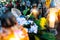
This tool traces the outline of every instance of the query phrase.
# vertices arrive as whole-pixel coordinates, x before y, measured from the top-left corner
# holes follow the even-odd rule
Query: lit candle
[[[55,27],[55,23],[57,19],[57,17],[56,12],[59,11],[55,8],[50,8],[49,13],[48,17],[49,15],[48,21],[49,19],[49,26],[50,28],[54,28]]]

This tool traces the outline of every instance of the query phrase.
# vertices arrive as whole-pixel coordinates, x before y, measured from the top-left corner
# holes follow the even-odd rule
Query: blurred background
[[[14,27],[14,31],[15,29],[16,28],[12,25],[14,25],[16,26],[16,22],[19,26],[20,25],[24,26],[22,27],[26,29],[25,32],[21,31],[24,33],[27,31],[28,36],[27,40],[60,40],[60,0],[0,0],[0,32],[1,36],[5,31],[3,31],[12,27]],[[13,20],[13,16],[17,19],[15,20],[14,18]],[[6,33],[8,36],[7,32],[9,32],[8,30]],[[4,39],[2,38],[0,38],[2,40]],[[19,32],[20,36],[21,36],[21,35]],[[18,28],[19,28],[19,27],[15,27]],[[25,39],[20,39],[23,40]],[[9,23],[10,21],[10,25]],[[6,25],[6,29],[5,27]],[[7,38],[6,40],[8,40]],[[9,20],[6,20],[7,19]]]

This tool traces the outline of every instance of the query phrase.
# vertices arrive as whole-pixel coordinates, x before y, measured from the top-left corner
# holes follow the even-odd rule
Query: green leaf
[[[34,35],[35,39],[36,40],[40,40],[40,38],[38,38],[38,37]]]

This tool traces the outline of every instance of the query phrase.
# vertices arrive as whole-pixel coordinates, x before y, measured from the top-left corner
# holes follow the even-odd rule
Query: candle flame
[[[49,26],[50,28],[54,28],[55,27],[55,23],[57,18],[56,12],[59,11],[55,8],[51,8],[49,11]]]

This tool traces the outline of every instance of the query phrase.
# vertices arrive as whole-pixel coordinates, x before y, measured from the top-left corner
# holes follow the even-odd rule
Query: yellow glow
[[[55,21],[55,14],[51,13],[50,15],[50,19],[48,20],[52,21]]]
[[[32,9],[31,14],[29,15],[33,15],[36,20],[39,14],[37,9]]]
[[[37,11],[38,10],[34,9],[33,8],[32,13],[37,13]]]
[[[55,23],[57,19],[57,17],[56,12],[59,11],[55,8],[50,8],[49,13],[49,26],[50,28],[54,28],[55,27]]]
[[[54,28],[55,20],[55,14],[50,14],[50,18],[49,19],[50,23],[50,27]]]
[[[10,40],[18,40],[20,39],[14,38],[10,38]]]

